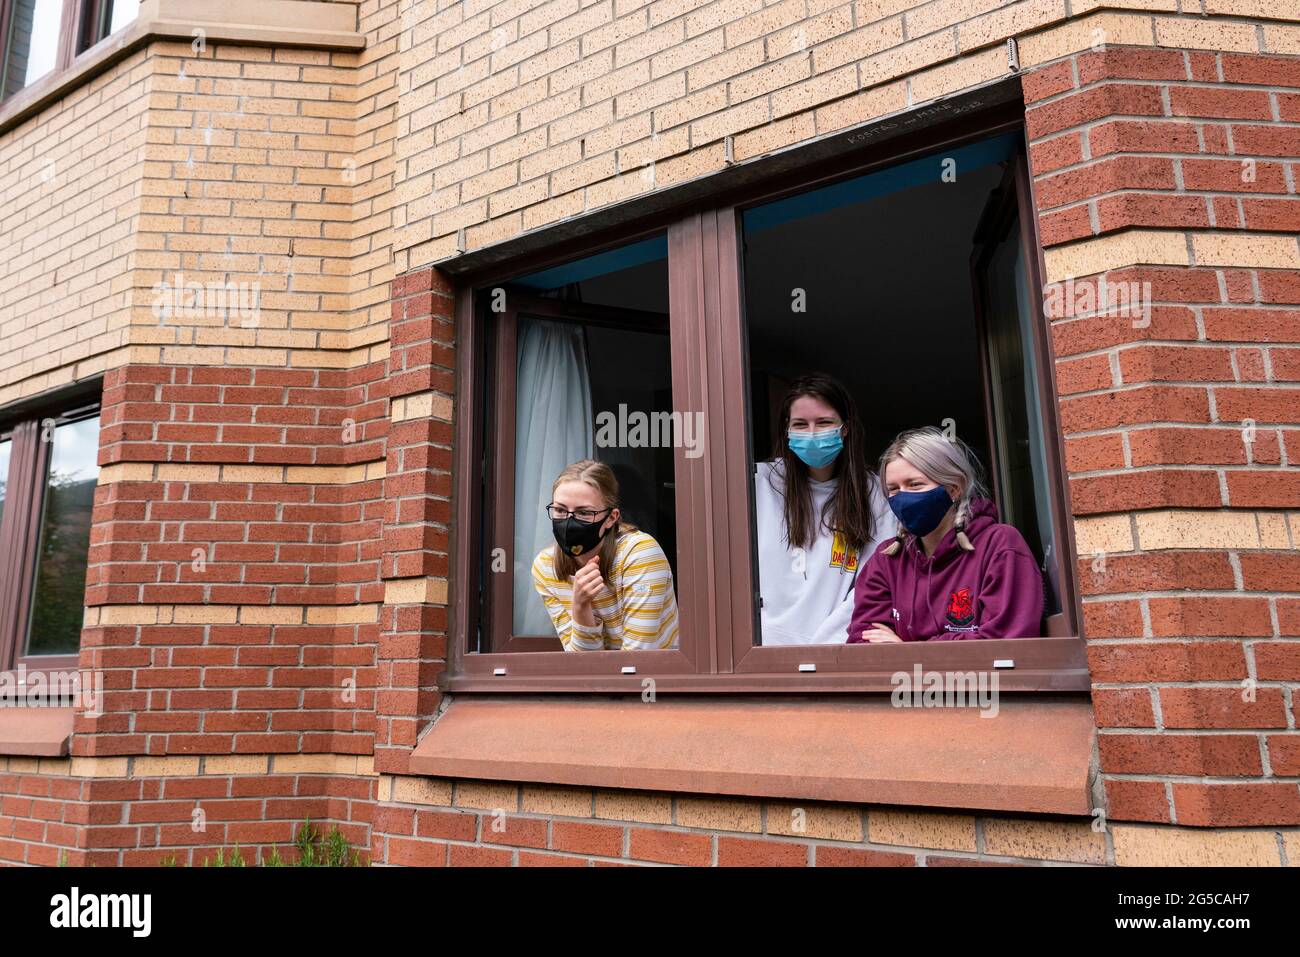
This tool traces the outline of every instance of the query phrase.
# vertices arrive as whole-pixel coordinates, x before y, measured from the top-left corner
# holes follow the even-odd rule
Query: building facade
[[[685,865],[1300,864],[1300,10],[1292,0],[292,0],[4,2],[0,172],[0,542],[7,558],[0,587],[0,862],[31,865],[197,863],[220,848],[284,846],[304,818],[336,826],[376,863],[398,865]],[[765,456],[771,399],[797,370],[826,367],[859,391],[873,457],[900,426],[947,422],[982,451],[1001,505],[1042,559],[1049,614],[1042,638],[871,647],[772,647],[761,643],[753,557],[752,462]],[[682,638],[676,650],[566,654],[529,619],[530,526],[574,437],[524,413],[528,397],[573,398],[621,437],[585,441],[621,464],[624,494],[673,559]],[[996,675],[996,708],[899,707],[897,674]],[[636,414],[677,416],[663,443],[634,436]],[[83,694],[42,701],[55,671],[78,673]],[[582,359],[542,361],[572,333]]]

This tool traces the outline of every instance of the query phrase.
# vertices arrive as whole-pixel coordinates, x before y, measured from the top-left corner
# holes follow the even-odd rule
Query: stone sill
[[[260,46],[272,46],[351,51],[364,50],[366,37],[356,31],[356,7],[349,4],[296,0],[224,0],[220,4],[207,0],[143,0],[138,20],[79,55],[67,70],[53,72],[0,103],[0,130],[1,134],[148,43],[159,39],[194,43],[196,30],[202,30],[205,42]]]
[[[71,707],[0,707],[0,755],[31,757],[64,757],[68,755],[75,709]]]
[[[1087,698],[1003,698],[995,717],[983,718],[975,708],[896,708],[886,696],[856,700],[744,701],[662,699],[652,703],[633,700],[478,698],[454,700],[413,750],[409,773],[430,776],[703,794],[1081,816],[1091,815],[1090,773],[1095,727]]]

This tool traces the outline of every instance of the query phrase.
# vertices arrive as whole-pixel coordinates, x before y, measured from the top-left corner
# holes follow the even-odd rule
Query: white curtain
[[[517,378],[515,487],[514,604],[513,634],[521,635],[554,635],[554,626],[532,582],[531,565],[539,550],[554,543],[550,521],[542,508],[551,501],[552,482],[565,466],[593,455],[593,412],[586,350],[581,327],[575,324],[520,318],[517,333]]]

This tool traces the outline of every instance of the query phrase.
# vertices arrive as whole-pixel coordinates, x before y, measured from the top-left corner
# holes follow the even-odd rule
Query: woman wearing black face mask
[[[671,569],[656,539],[620,519],[617,481],[608,465],[585,459],[564,468],[554,483],[551,502],[546,506],[557,543],[540,551],[532,566],[533,581],[566,651],[676,649],[678,642],[678,618]]]

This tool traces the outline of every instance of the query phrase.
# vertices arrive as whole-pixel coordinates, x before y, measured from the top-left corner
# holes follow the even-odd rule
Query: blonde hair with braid
[[[954,524],[958,546],[967,552],[975,550],[965,531],[972,499],[988,496],[978,459],[968,445],[954,436],[950,438],[936,427],[925,427],[902,432],[887,448],[880,459],[879,476],[881,489],[886,489],[885,474],[887,466],[900,458],[912,465],[929,480],[943,486],[957,486],[960,490]],[[897,555],[912,534],[899,523],[896,539],[883,552],[890,556]]]

